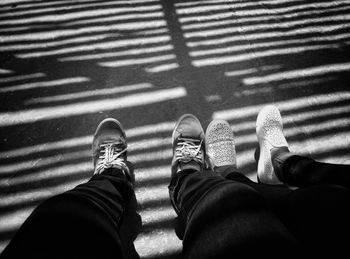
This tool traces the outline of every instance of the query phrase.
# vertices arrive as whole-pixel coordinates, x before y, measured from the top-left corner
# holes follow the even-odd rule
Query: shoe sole
[[[231,127],[227,121],[223,120],[213,120],[208,126],[205,135],[205,139],[206,139],[205,143],[207,155],[209,161],[208,162],[213,170],[215,166],[216,167],[227,166],[232,166],[237,167],[236,158],[235,144],[233,131],[232,131]],[[219,138],[214,140],[210,140],[210,133],[218,124],[222,124],[227,127],[227,131],[220,134]],[[213,152],[209,151],[213,150]]]

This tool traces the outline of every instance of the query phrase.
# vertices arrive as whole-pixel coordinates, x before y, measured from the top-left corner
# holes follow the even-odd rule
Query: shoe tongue
[[[186,170],[202,171],[201,170],[201,165],[198,163],[194,161],[190,161],[192,162],[185,163],[181,163],[181,166],[180,164],[179,168],[181,171]]]

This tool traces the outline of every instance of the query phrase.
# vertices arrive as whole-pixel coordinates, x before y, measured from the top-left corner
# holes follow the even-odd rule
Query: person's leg
[[[259,113],[256,126],[260,149],[260,154],[258,164],[258,177],[259,181],[269,184],[280,184],[282,183],[298,187],[322,184],[334,184],[346,187],[350,187],[350,165],[324,163],[308,158],[291,153],[289,150],[288,144],[283,134],[283,129],[282,118],[277,107],[273,106],[265,106]]]
[[[286,153],[277,153],[274,157],[273,163],[276,173],[277,177],[283,182],[289,185],[301,187],[322,184],[334,184],[339,185],[350,188],[350,165],[336,164],[325,163],[316,161],[312,159],[296,155],[291,156]]]
[[[295,235],[302,245],[305,250],[312,255],[339,255],[346,251],[346,247],[347,239],[343,239],[350,231],[350,213],[347,207],[350,202],[350,196],[348,166],[319,163],[313,160],[295,155],[289,152],[287,142],[282,131],[282,119],[276,106],[267,106],[259,113],[257,121],[257,133],[260,146],[259,168],[258,175],[259,180],[267,184],[282,183],[301,187],[284,196],[285,209],[282,215],[283,221],[290,231]]]
[[[172,179],[169,188],[172,204],[186,226],[183,238],[183,253],[185,258],[247,258],[251,256],[262,256],[266,255],[273,258],[290,256],[296,252],[296,241],[274,214],[268,208],[262,196],[248,185],[227,180],[218,174],[203,170],[204,149],[201,145],[203,138],[203,134],[197,120],[186,117],[183,124],[178,123],[174,131],[178,133],[174,135],[174,155]],[[187,143],[192,139],[192,144],[188,144],[192,148],[201,152],[200,154],[188,152],[180,140],[186,135]],[[193,161],[189,159],[189,153],[198,158],[202,156],[202,160]]]
[[[95,170],[94,176],[86,183],[82,184],[67,192],[49,199],[37,207],[21,227],[2,254],[2,258],[20,258],[24,257],[35,258],[122,258],[122,247],[119,234],[119,230],[125,208],[133,194],[133,190],[129,167],[126,163],[126,148],[125,135],[118,121],[112,120],[105,120],[100,125],[95,134],[93,147]]]
[[[226,178],[235,182],[243,183],[251,187],[263,197],[267,205],[296,238],[300,244],[300,249],[304,255],[323,256],[326,254],[334,256],[346,253],[348,240],[346,237],[350,231],[350,213],[347,205],[350,204],[350,190],[342,186],[326,184],[300,188],[293,190],[284,185],[271,185],[259,183],[255,183],[243,175],[233,170],[226,170]]]

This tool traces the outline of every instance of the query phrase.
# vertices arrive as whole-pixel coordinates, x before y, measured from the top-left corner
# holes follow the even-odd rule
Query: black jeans
[[[334,256],[347,252],[348,235],[350,231],[350,217],[349,208],[350,203],[349,176],[349,166],[324,164],[298,156],[293,156],[283,162],[283,172],[284,179],[293,179],[292,183],[304,187],[292,190],[286,186],[277,186],[255,183],[243,175],[229,168],[219,174],[211,172],[184,171],[173,177],[169,189],[172,202],[184,227],[184,231],[178,231],[179,237],[183,239],[183,254],[185,258],[247,258],[268,256],[268,258],[291,258],[299,255],[320,256],[327,254]]]
[[[1,255],[1,258],[121,258],[127,246],[125,236],[120,234],[123,216],[130,207],[130,200],[134,199],[134,194],[132,186],[117,169],[111,169],[100,175],[95,175],[86,183],[80,185],[69,191],[49,199],[37,207],[24,223]],[[134,238],[130,236],[130,241]]]

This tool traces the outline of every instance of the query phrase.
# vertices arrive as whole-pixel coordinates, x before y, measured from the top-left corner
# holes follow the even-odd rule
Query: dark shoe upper
[[[203,169],[204,165],[205,152],[204,151],[204,131],[199,120],[195,116],[191,114],[185,114],[179,118],[174,128],[172,137],[173,145],[172,175],[173,175],[180,171],[188,169],[199,170]]]
[[[112,118],[107,118],[100,123],[97,128],[95,132],[92,145],[92,149],[94,166],[94,174],[101,174],[105,170],[111,168],[116,168],[121,170],[128,179],[130,179],[130,171],[127,165],[127,145],[126,136],[124,131],[120,122]]]

